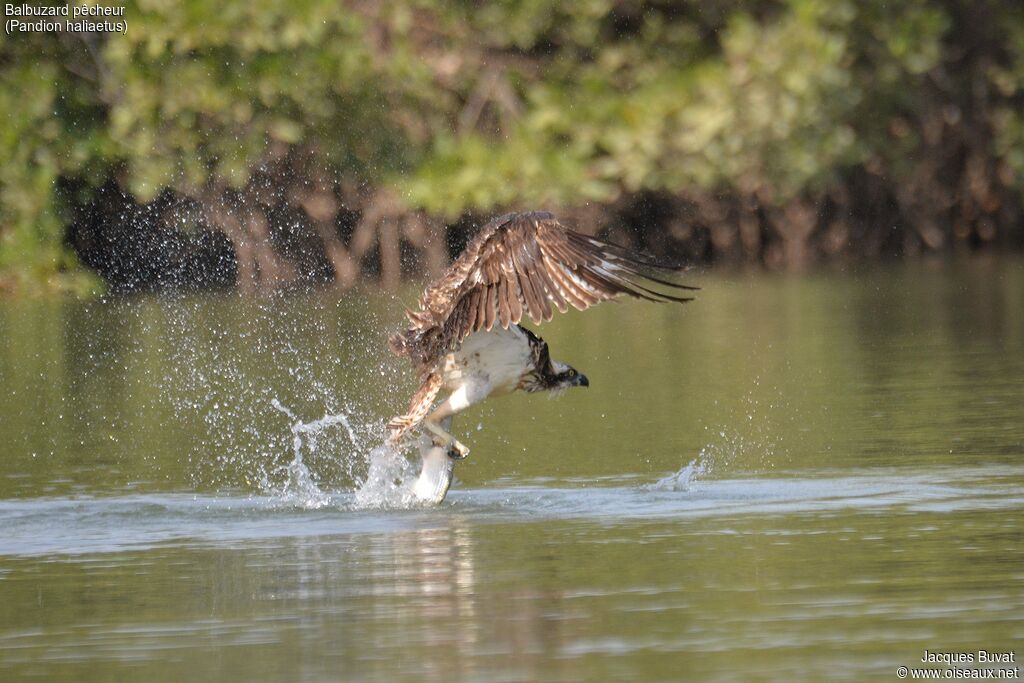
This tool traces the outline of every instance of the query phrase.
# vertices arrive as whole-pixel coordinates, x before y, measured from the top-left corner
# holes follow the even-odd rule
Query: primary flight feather
[[[685,302],[693,299],[683,292],[698,289],[671,281],[676,272],[619,246],[569,230],[546,211],[503,215],[485,225],[441,278],[428,286],[419,299],[419,311],[406,311],[411,326],[389,338],[392,351],[411,360],[422,382],[406,414],[390,420],[391,440],[395,443],[422,423],[437,444],[450,447],[450,455],[464,457],[469,451],[440,426],[441,421],[493,394],[521,389],[529,392],[589,385],[587,378],[569,366],[551,360],[546,342],[518,324],[527,315],[535,324],[552,319],[554,308],[564,313],[570,306],[581,310],[623,294],[655,302]],[[441,387],[452,394],[435,409],[430,410]]]

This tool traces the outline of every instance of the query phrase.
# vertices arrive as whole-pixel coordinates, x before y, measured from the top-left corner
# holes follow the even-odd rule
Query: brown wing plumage
[[[580,310],[623,294],[653,301],[689,301],[692,297],[679,295],[679,290],[698,289],[669,281],[672,271],[619,246],[566,229],[548,212],[506,214],[486,224],[442,277],[427,287],[420,298],[418,311],[406,311],[412,326],[389,339],[395,354],[409,356],[421,373],[429,373],[440,358],[456,348],[469,334],[498,325],[505,328],[527,316],[536,323],[552,319],[554,309],[564,312],[571,306]]]

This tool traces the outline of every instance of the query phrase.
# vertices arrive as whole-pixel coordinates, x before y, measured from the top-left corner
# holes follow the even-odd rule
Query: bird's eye
[[[572,377],[576,375],[577,374],[575,370],[573,369],[569,369],[568,372],[568,376]]]

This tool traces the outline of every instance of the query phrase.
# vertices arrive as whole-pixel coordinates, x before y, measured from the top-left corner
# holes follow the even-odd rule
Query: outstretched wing
[[[438,358],[456,348],[466,336],[480,330],[491,330],[496,323],[505,328],[527,316],[536,323],[552,319],[554,309],[564,312],[571,306],[580,310],[623,294],[653,301],[690,301],[680,290],[698,289],[669,281],[674,272],[624,248],[565,229],[549,212],[502,215],[486,225],[440,280],[427,287],[419,301],[420,311],[406,311],[412,327],[391,338],[391,347],[398,355],[409,355],[420,369],[427,370]]]

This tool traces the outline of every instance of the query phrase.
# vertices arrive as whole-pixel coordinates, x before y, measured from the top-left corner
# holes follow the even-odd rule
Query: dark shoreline
[[[93,204],[78,210],[79,219],[68,227],[66,242],[83,265],[96,272],[113,292],[229,290],[235,288],[250,292],[330,286],[348,289],[357,285],[383,286],[386,290],[439,273],[490,215],[467,215],[448,223],[414,212],[376,212],[376,225],[369,211],[339,209],[326,228],[284,204],[236,210],[249,216],[248,229],[235,220],[235,235],[214,222],[234,219],[168,193],[144,206],[108,183]],[[792,208],[784,215],[804,222],[789,234],[772,221],[771,211],[753,205],[741,210],[737,200],[699,203],[663,194],[640,194],[617,204],[555,210],[559,218],[576,229],[643,251],[675,266],[797,271],[832,265],[851,267],[876,262],[967,253],[1018,253],[1024,245],[1024,228],[982,235],[975,231],[960,236],[952,223],[928,240],[913,225],[853,221],[830,206],[818,212],[806,207]],[[422,233],[410,238],[410,223]]]

